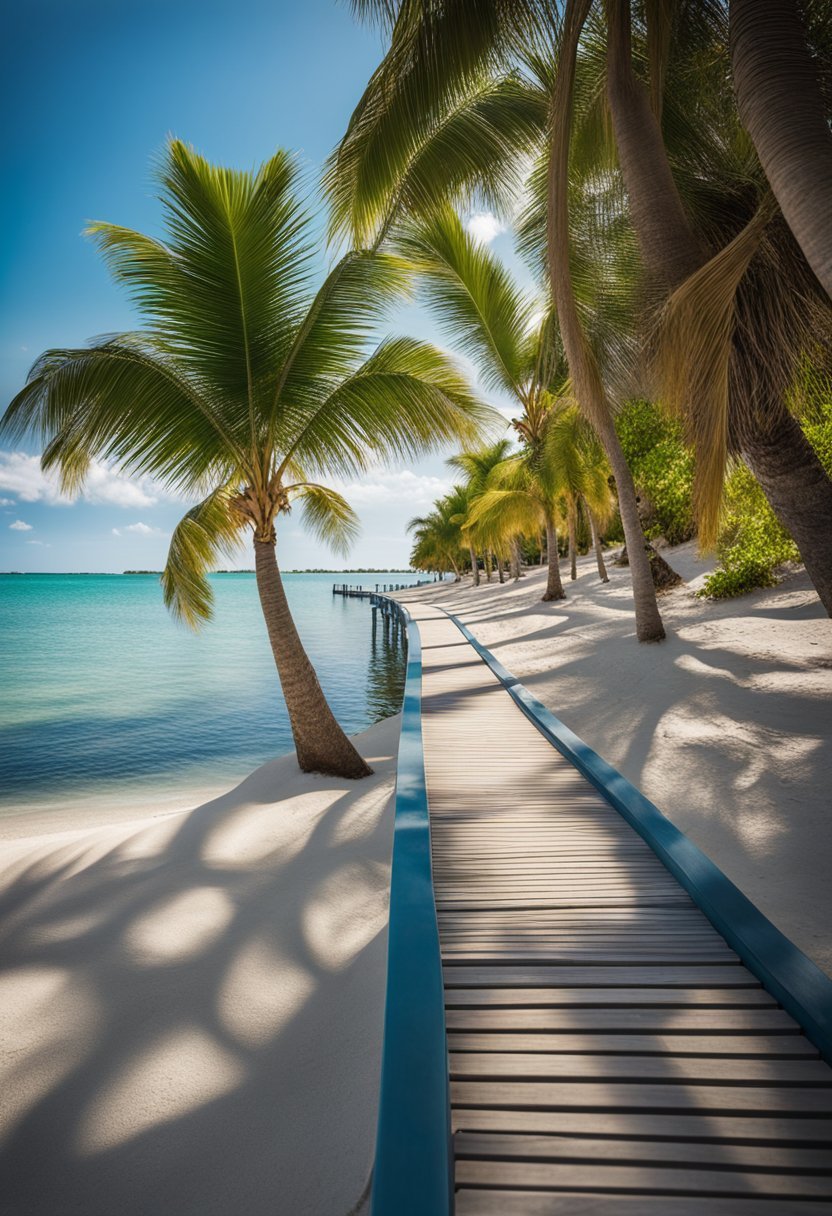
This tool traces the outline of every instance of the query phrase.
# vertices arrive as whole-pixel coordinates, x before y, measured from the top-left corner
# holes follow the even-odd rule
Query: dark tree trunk
[[[365,777],[372,772],[337,722],[325,698],[316,674],[297,632],[287,601],[276,558],[275,543],[254,539],[256,579],[262,609],[292,729],[299,767],[304,771],[351,778]]]
[[[576,534],[577,528],[576,509],[576,505],[573,501],[569,506],[568,521],[568,533],[570,568],[570,579],[574,582],[577,578],[577,539]]]
[[[595,553],[598,572],[600,578],[603,583],[608,583],[609,579],[604,560],[603,551],[599,532],[594,515],[589,507],[588,503],[585,503],[587,514],[589,520],[593,545]]]
[[[673,178],[658,120],[651,106],[648,93],[633,71],[631,45],[631,16],[629,0],[607,0],[608,30],[607,93],[619,159],[627,192],[633,224],[645,264],[653,279],[667,289],[672,289],[700,267],[708,257],[692,229]]]
[[[495,559],[499,583],[503,585],[505,581],[503,565],[502,559],[499,555],[495,555]]]
[[[480,575],[477,555],[473,546],[470,546],[469,549],[472,566],[473,586],[479,586],[480,582]]]
[[[663,639],[665,635],[646,554],[632,477],[614,426],[610,405],[578,313],[570,267],[570,242],[568,200],[569,160],[576,58],[580,34],[591,6],[591,0],[566,0],[563,10],[561,44],[551,123],[547,226],[547,254],[550,288],[556,305],[562,340],[575,395],[581,410],[593,426],[604,448],[616,481],[621,518],[626,540],[634,556],[630,564],[638,641],[655,641]]]
[[[829,218],[832,201],[832,137],[816,68],[807,41],[797,0],[730,0],[729,32],[734,83],[740,116],[751,137],[776,199],[806,258],[828,294],[832,297],[832,225]]]
[[[550,517],[546,522],[546,532],[548,561],[547,582],[546,591],[541,599],[545,602],[566,598],[560,574],[557,535],[554,519]]]
[[[739,439],[745,459],[780,522],[794,539],[807,571],[828,615],[832,616],[832,483],[796,420],[789,413],[783,413],[774,425],[765,430],[753,426]]]

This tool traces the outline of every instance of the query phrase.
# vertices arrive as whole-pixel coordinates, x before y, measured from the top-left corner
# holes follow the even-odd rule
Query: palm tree
[[[701,542],[712,543],[716,536],[725,468],[729,454],[741,454],[757,478],[771,506],[795,540],[822,602],[832,614],[832,484],[788,406],[790,392],[811,348],[832,324],[830,305],[768,197],[762,171],[747,151],[731,96],[726,96],[727,32],[719,6],[691,6],[676,42],[677,53],[669,68],[664,135],[636,70],[629,0],[608,0],[609,26],[606,76],[619,158],[643,259],[652,280],[668,293],[661,364],[664,394],[685,413],[697,455],[697,511]],[[696,71],[696,90],[690,90],[691,65],[702,65],[704,49],[709,71]],[[653,83],[661,69],[652,64]]]
[[[582,504],[588,519],[601,582],[608,582],[601,544],[601,531],[614,511],[614,499],[609,483],[609,468],[596,435],[575,405],[565,400],[552,410],[546,420],[545,441],[549,474],[566,503],[571,580],[576,580],[577,532],[578,514]]]
[[[550,582],[544,599],[562,598],[564,594],[557,566],[557,511],[553,485],[544,484],[547,468],[541,454],[547,416],[563,383],[564,374],[551,315],[538,302],[522,293],[497,257],[467,234],[456,212],[446,206],[424,217],[410,219],[396,234],[395,248],[414,267],[427,304],[448,334],[468,357],[475,359],[485,384],[514,399],[522,413],[513,423],[523,441],[523,474],[514,475],[507,464],[503,470],[511,484],[502,486],[499,493],[515,495],[501,500],[508,512],[510,501],[519,521],[518,532],[525,532],[530,518],[545,529],[550,560]],[[481,493],[498,458],[505,464],[507,442],[496,444],[484,455],[466,454],[459,466],[467,472],[472,495]],[[496,508],[486,513],[475,508],[469,519],[476,520],[480,531],[496,526]],[[512,545],[515,536],[501,527],[497,531],[503,545]]]
[[[464,533],[464,522],[468,514],[469,506],[468,494],[463,486],[455,486],[449,494],[438,500],[428,515],[411,519],[407,527],[415,539],[410,561],[414,568],[428,571],[453,572],[456,582],[461,578],[461,568],[467,543]]]
[[[817,5],[826,46],[811,47],[806,24],[796,0],[730,0],[730,42],[734,84],[740,118],[750,134],[765,173],[785,217],[806,258],[828,295],[832,297],[832,228],[829,223],[829,208],[832,195],[832,132],[829,125],[828,91],[825,100],[819,76],[824,69],[828,77],[830,24],[828,5]],[[811,16],[813,6],[807,4],[807,16]]]
[[[382,241],[403,215],[427,215],[446,199],[458,199],[475,188],[498,205],[515,186],[524,155],[545,149],[545,179],[547,203],[546,264],[549,291],[555,305],[574,395],[602,442],[616,480],[621,517],[630,553],[638,640],[659,640],[664,636],[631,475],[614,427],[612,402],[580,314],[570,261],[570,144],[574,102],[575,64],[580,37],[592,0],[566,0],[561,15],[557,6],[504,0],[484,5],[421,3],[411,0],[392,5],[361,2],[354,5],[363,16],[371,12],[391,25],[391,48],[373,77],[332,160],[327,177],[336,229],[354,234],[357,239]],[[511,74],[502,80],[503,91],[496,89],[494,68],[519,59],[535,70],[536,82]],[[490,80],[488,117],[483,116],[479,98]],[[556,49],[557,72],[550,67]]]
[[[293,159],[281,150],[253,174],[213,166],[179,141],[173,141],[158,169],[167,232],[164,242],[115,225],[96,223],[89,230],[118,282],[128,288],[147,325],[139,331],[105,338],[84,349],[46,351],[5,413],[1,430],[10,437],[32,432],[46,442],[42,467],[58,469],[64,489],[78,489],[94,457],[114,460],[128,471],[151,476],[188,499],[199,498],[173,532],[162,583],[165,601],[175,615],[194,627],[211,616],[212,592],[206,576],[220,555],[249,537],[253,543],[258,591],[302,769],[357,778],[370,770],[334,719],[290,615],[276,557],[276,525],[296,505],[311,533],[342,548],[356,531],[356,516],[341,496],[315,479],[323,474],[350,475],[376,457],[413,455],[448,441],[472,441],[488,413],[473,400],[452,361],[429,344],[394,337],[367,351],[374,326],[406,288],[407,268],[391,255],[356,252],[343,256],[313,293],[311,223],[299,196]]]
[[[473,502],[468,516],[469,524],[496,543],[518,535],[531,536],[545,529],[548,556],[547,581],[542,600],[548,602],[566,598],[559,567],[557,528],[560,518],[560,493],[545,451],[536,451],[527,445],[520,452],[504,461],[492,471],[487,487]]]
[[[473,501],[485,488],[489,475],[494,467],[507,458],[511,444],[507,439],[500,439],[489,445],[475,451],[460,453],[449,458],[446,463],[465,476],[464,484],[469,503]],[[465,530],[465,536],[468,541],[474,586],[478,586],[480,582],[478,558],[475,546],[475,530]]]

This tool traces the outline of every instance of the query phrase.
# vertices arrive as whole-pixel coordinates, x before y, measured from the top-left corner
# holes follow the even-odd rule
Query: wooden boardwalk
[[[437,912],[444,974],[458,1216],[543,1216],[608,1213],[618,1216],[754,1216],[758,1213],[832,1213],[832,1072],[792,1020],[746,968],[644,841],[532,724],[452,621],[431,605],[408,603],[422,638],[422,720]]]

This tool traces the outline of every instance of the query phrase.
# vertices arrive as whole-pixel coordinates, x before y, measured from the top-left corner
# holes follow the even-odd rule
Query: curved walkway
[[[434,885],[444,972],[457,1216],[553,1216],[557,1213],[665,1214],[669,1216],[832,1212],[832,1071],[790,1017],[758,982],[641,837],[531,722],[452,620],[435,606],[409,602],[422,642],[422,726],[431,829]]]

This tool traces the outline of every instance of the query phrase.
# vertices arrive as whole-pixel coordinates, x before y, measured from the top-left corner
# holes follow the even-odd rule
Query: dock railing
[[[453,1164],[442,967],[433,887],[429,819],[423,752],[421,704],[422,674],[420,633],[404,608],[393,600],[385,600],[385,609],[399,614],[407,631],[407,666],[397,767],[388,942],[387,980],[380,1096],[371,1204],[372,1216],[449,1216],[453,1209]]]

